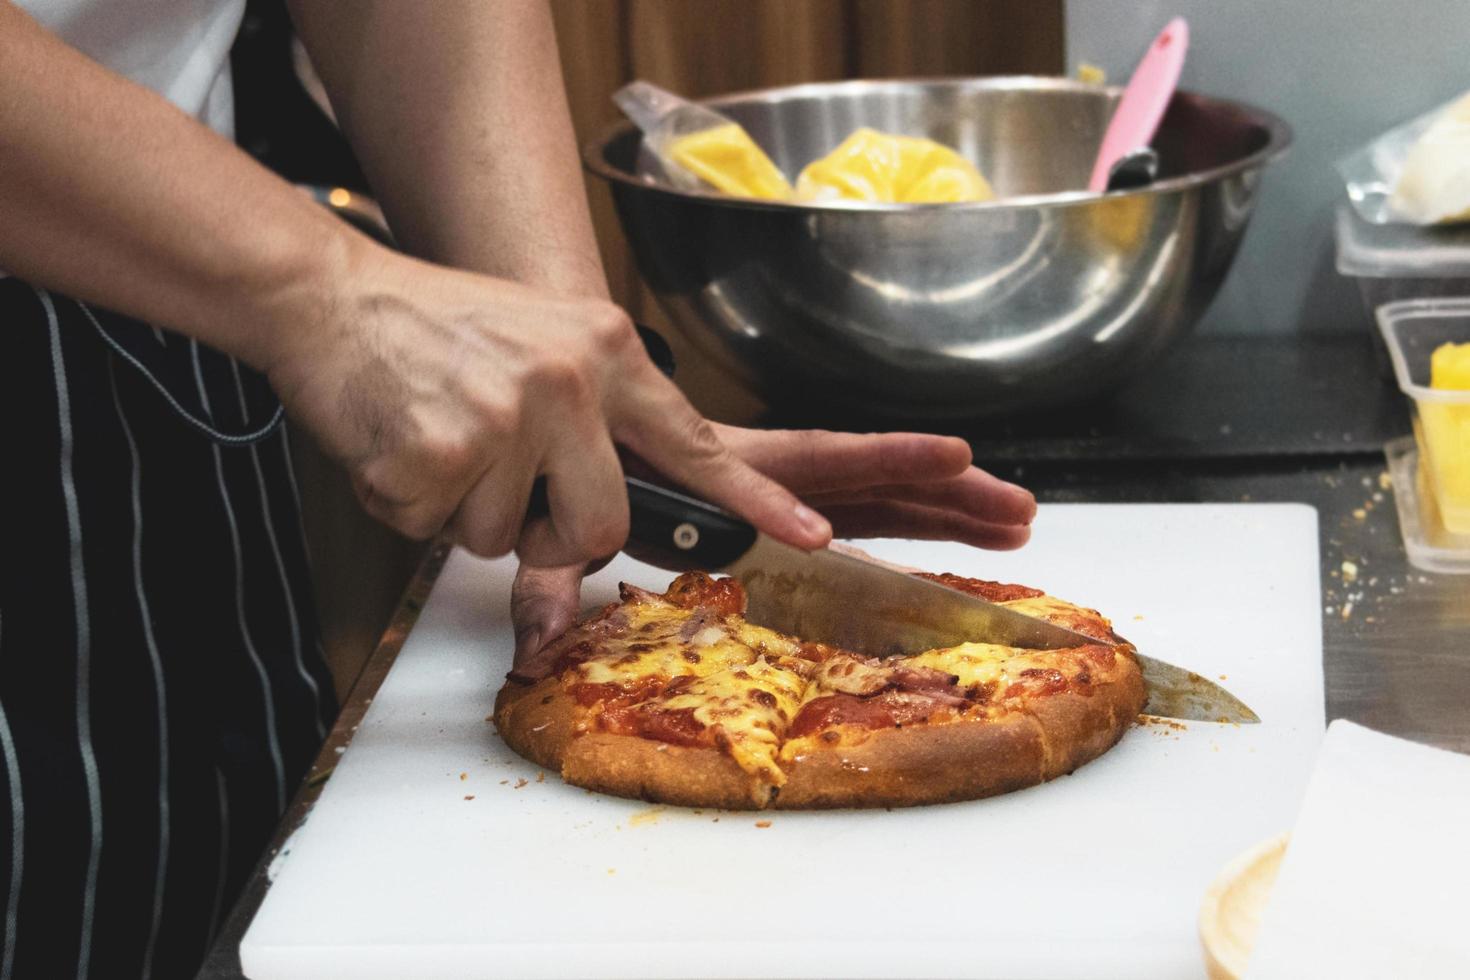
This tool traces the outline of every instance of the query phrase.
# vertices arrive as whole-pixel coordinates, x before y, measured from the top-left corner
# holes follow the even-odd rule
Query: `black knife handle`
[[[717,569],[727,566],[749,550],[756,540],[757,532],[753,526],[709,503],[633,477],[625,477],[630,513],[630,531],[626,550],[636,551],[638,557],[666,568],[683,569]],[[527,512],[527,520],[549,516],[549,506],[545,477],[538,477],[534,484]]]

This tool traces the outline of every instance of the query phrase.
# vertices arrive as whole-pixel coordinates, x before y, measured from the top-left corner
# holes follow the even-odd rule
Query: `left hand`
[[[719,438],[733,454],[798,495],[830,520],[836,536],[860,538],[893,536],[933,540],[952,540],[987,549],[1006,550],[1021,547],[1028,539],[1037,504],[1031,493],[972,466],[969,446],[958,438],[909,433],[859,435],[815,430],[757,430],[715,425]],[[535,567],[522,564],[512,591],[512,617],[516,635],[515,675],[530,679],[543,676],[552,665],[536,660],[541,649],[572,625],[580,605],[580,585],[587,566]]]

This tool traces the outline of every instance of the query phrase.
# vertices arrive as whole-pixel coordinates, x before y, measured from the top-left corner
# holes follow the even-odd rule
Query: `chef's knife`
[[[743,582],[749,601],[746,619],[769,628],[871,656],[903,655],[966,642],[980,642],[1035,649],[1062,649],[1098,643],[1096,639],[858,556],[828,549],[806,552],[771,539],[743,520],[708,503],[629,476],[630,531],[628,551],[666,567],[722,571]],[[1219,685],[1174,665],[1138,655],[1149,694],[1148,713],[1181,719],[1243,723],[1259,722],[1253,711]],[[544,512],[544,500],[534,500],[532,512]]]

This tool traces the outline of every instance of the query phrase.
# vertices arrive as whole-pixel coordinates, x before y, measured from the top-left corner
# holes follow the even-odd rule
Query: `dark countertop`
[[[1321,551],[1325,685],[1328,719],[1349,718],[1373,729],[1470,754],[1470,576],[1430,575],[1407,565],[1380,446],[1408,429],[1400,396],[1381,381],[1371,348],[1359,338],[1330,336],[1306,341],[1201,337],[1162,366],[1174,387],[1160,387],[1148,376],[1077,421],[1062,415],[1033,419],[1024,426],[995,423],[967,433],[982,465],[1032,488],[1042,502],[1305,502],[1318,510]],[[241,978],[237,946],[268,888],[264,867],[283,841],[303,820],[389,669],[449,550],[441,544],[432,550],[346,703],[309,776],[282,823],[275,847],[267,854],[224,927],[201,978]],[[1343,562],[1356,566],[1356,580],[1345,584]],[[1249,637],[1249,621],[1223,625]],[[1262,574],[1270,574],[1270,555],[1262,555]]]

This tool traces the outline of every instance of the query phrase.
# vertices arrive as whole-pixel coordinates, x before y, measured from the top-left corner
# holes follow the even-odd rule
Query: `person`
[[[231,143],[230,48],[245,0],[0,0],[0,381],[6,431],[4,568],[0,582],[0,874],[4,929],[0,977],[192,976],[333,719],[332,687],[318,645],[283,412],[348,470],[363,508],[408,536],[446,535],[480,556],[518,554],[516,663],[534,672],[537,652],[572,620],[585,565],[622,547],[629,523],[620,452],[799,548],[823,547],[834,533],[946,538],[999,549],[1023,544],[1035,506],[1029,493],[973,468],[963,441],[919,434],[864,435],[746,430],[707,422],[650,362],[627,315],[609,301],[579,174],[547,3],[292,2],[293,18],[404,253],[376,245],[251,160]],[[532,481],[546,477],[550,515],[525,521]]]

